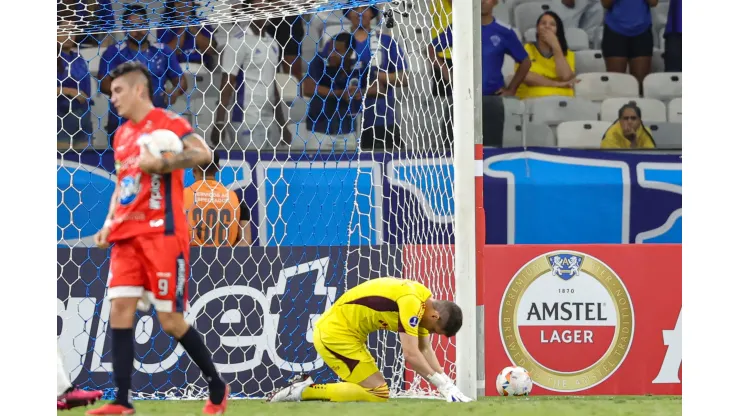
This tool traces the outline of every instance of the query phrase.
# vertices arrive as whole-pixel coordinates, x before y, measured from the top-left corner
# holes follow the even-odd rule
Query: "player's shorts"
[[[366,342],[355,337],[341,334],[342,331],[332,330],[333,323],[325,321],[316,323],[313,332],[313,341],[315,348],[326,364],[330,368],[343,380],[347,382],[358,384],[379,371],[374,358],[366,346]]]
[[[187,310],[189,265],[189,248],[187,238],[173,235],[153,234],[117,241],[111,249],[110,269],[108,280],[108,298],[141,298],[140,307],[152,304],[157,312],[183,312]]]

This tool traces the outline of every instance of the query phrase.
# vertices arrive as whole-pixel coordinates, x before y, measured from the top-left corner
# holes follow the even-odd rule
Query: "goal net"
[[[430,58],[452,63],[449,50],[435,51],[433,41],[453,19],[449,10],[432,7],[434,0],[246,0],[242,1],[58,0],[58,343],[72,380],[82,387],[114,392],[108,326],[110,303],[104,298],[110,252],[93,248],[92,236],[102,226],[116,181],[111,143],[114,129],[123,122],[110,104],[108,72],[121,62],[135,59],[146,63],[152,72],[155,104],[184,116],[221,157],[217,179],[235,193],[240,202],[241,235],[232,243],[219,214],[203,215],[208,244],[192,246],[188,320],[203,334],[220,372],[238,397],[261,398],[298,373],[310,373],[318,383],[337,380],[312,347],[312,323],[346,290],[372,278],[392,276],[422,281],[437,298],[475,303],[475,265],[470,264],[474,222],[459,219],[475,201],[474,194],[460,201],[459,183],[473,182],[472,169],[460,170],[459,147],[453,146],[452,74],[432,67]],[[163,332],[151,313],[137,313],[134,390],[140,398],[203,398],[207,384],[181,347]],[[367,343],[395,396],[431,397],[437,394],[406,368],[396,334],[380,330]],[[456,341],[432,336],[439,360],[454,380],[460,360]],[[473,272],[464,286],[455,277],[455,268]],[[465,327],[475,326],[475,316],[467,313]],[[186,187],[195,181],[192,171],[186,173]]]

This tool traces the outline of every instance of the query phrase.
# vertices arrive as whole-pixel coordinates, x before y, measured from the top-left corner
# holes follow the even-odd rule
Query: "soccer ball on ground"
[[[138,144],[143,147],[146,147],[155,158],[159,158],[163,156],[163,154],[176,154],[183,151],[183,147],[182,140],[172,131],[164,129],[159,129],[147,134],[143,134],[138,140]]]
[[[498,375],[496,381],[496,386],[498,393],[502,396],[527,396],[532,390],[532,380],[527,370],[521,367],[515,366],[511,366],[503,369]]]

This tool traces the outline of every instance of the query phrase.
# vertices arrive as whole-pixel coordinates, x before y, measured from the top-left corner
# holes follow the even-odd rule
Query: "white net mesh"
[[[147,63],[153,76],[155,105],[169,108],[189,119],[194,128],[221,154],[221,170],[216,177],[240,198],[246,247],[192,247],[189,318],[203,335],[219,369],[238,396],[257,398],[282,385],[296,372],[310,372],[318,382],[336,379],[313,349],[311,323],[345,290],[373,277],[394,276],[424,281],[438,298],[453,300],[454,213],[450,107],[451,87],[445,76],[431,71],[430,54],[449,59],[449,55],[428,50],[435,36],[450,20],[449,11],[429,9],[432,1],[267,0],[239,1],[58,1],[58,314],[60,343],[72,380],[84,387],[112,389],[110,343],[106,328],[110,305],[104,298],[109,253],[91,248],[91,237],[103,223],[115,179],[110,140],[121,119],[110,110],[108,72],[118,64],[133,59]],[[205,384],[196,367],[148,314],[140,314],[136,326],[136,360],[133,387],[140,397],[203,397]],[[379,331],[368,343],[395,396],[429,396],[433,393],[405,367],[395,334]],[[436,337],[432,340],[443,365],[454,379],[454,345]],[[186,173],[186,186],[192,181],[192,173]]]

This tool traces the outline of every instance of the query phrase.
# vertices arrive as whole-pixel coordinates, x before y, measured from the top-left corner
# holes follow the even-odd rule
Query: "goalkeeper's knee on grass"
[[[373,388],[367,389],[354,383],[340,382],[341,383],[319,384],[315,384],[307,387],[302,393],[302,400],[319,400],[335,402],[384,402],[388,400],[389,396],[389,388],[386,384]]]

